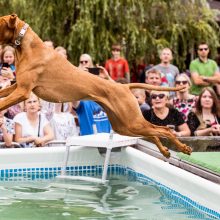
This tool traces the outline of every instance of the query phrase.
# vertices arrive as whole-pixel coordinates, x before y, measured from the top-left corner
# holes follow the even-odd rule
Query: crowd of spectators
[[[167,126],[177,137],[198,136],[205,136],[220,135],[220,110],[219,106],[220,86],[220,71],[215,61],[208,58],[209,51],[209,47],[207,43],[203,42],[198,45],[197,51],[198,57],[190,63],[189,71],[180,73],[178,67],[172,64],[173,56],[171,48],[163,48],[159,53],[160,63],[147,65],[143,68],[144,83],[158,86],[175,87],[185,86],[185,88],[176,92],[146,91],[142,89],[135,89],[131,91],[136,98],[141,111],[145,119],[154,124],[160,126]],[[45,146],[51,140],[65,140],[71,136],[85,135],[103,132],[110,132],[112,128],[107,115],[102,107],[94,101],[86,100],[73,101],[70,103],[52,103],[39,99],[36,95],[32,94],[25,102],[20,103],[0,112],[0,141],[6,147],[12,147],[15,141],[23,147],[40,147]],[[106,61],[104,67],[93,63],[92,57],[88,54],[82,54],[80,57],[78,67],[83,70],[115,83],[129,83],[131,80],[128,62],[122,55],[122,49],[120,44],[112,44],[112,57]],[[14,48],[8,45],[4,46],[0,45],[0,89],[4,89],[16,82],[15,53]],[[68,55],[66,49],[60,46],[54,47],[53,41],[47,40],[45,46],[55,51],[68,60]]]

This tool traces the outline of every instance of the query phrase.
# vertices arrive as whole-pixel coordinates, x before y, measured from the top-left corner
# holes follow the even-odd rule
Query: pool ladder
[[[107,179],[107,173],[112,149],[114,148],[118,148],[125,147],[130,145],[137,144],[139,138],[137,137],[132,137],[124,136],[117,134],[113,134],[113,130],[109,133],[100,133],[92,135],[83,136],[71,137],[66,143],[66,149],[64,157],[64,161],[63,165],[61,169],[61,175],[58,175],[56,178],[62,179],[79,180],[94,182],[105,184],[108,180]],[[102,148],[106,148],[105,160],[104,161],[104,166],[101,178],[90,177],[86,176],[75,176],[67,175],[67,168],[69,157],[70,151],[70,147],[74,147],[73,146]]]

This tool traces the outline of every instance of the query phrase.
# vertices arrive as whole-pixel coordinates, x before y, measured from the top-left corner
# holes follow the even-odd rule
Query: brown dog
[[[181,143],[171,132],[168,127],[157,126],[150,123],[144,119],[141,112],[136,99],[133,95],[130,90],[134,88],[141,88],[149,90],[157,90],[176,91],[176,88],[155,87],[150,85],[137,83],[125,84],[124,85],[105,80],[81,70],[73,65],[52,49],[47,48],[39,37],[22,21],[14,14],[6,16],[0,17],[0,44],[7,43],[13,44],[16,48],[16,73],[17,83],[7,88],[0,90],[0,97],[6,97],[0,103],[0,109],[2,110],[27,99],[32,91],[41,98],[50,102],[67,102],[75,100],[93,100],[102,106],[105,110],[111,123],[113,130],[119,134],[131,136],[140,136],[144,138],[150,138],[157,146],[162,154],[166,157],[170,156],[168,149],[161,144],[159,137],[164,137],[170,139],[176,146],[178,150],[188,154],[191,154],[191,148]]]

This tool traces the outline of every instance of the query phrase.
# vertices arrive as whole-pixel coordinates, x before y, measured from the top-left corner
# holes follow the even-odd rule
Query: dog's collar
[[[20,31],[19,34],[15,40],[13,47],[15,48],[20,45],[21,45],[21,41],[23,38],[29,26],[26,22]]]

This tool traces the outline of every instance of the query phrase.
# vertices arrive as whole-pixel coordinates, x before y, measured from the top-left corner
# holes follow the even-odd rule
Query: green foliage
[[[174,53],[175,62],[181,70],[185,68],[185,61],[186,55],[193,52],[198,42],[203,41],[208,42],[214,55],[219,42],[219,27],[215,20],[215,12],[207,7],[207,2],[203,0],[121,0],[33,0],[0,0],[1,16],[15,12],[22,19],[29,23],[32,28],[43,40],[50,39],[57,45],[61,45],[68,49],[71,61],[77,65],[79,57],[81,53],[87,53],[91,54],[96,63],[101,63],[111,56],[111,43],[116,42],[122,43],[123,48],[123,52],[127,59],[131,62],[143,57],[150,62],[153,56],[158,58],[158,51],[164,47],[171,47]]]

